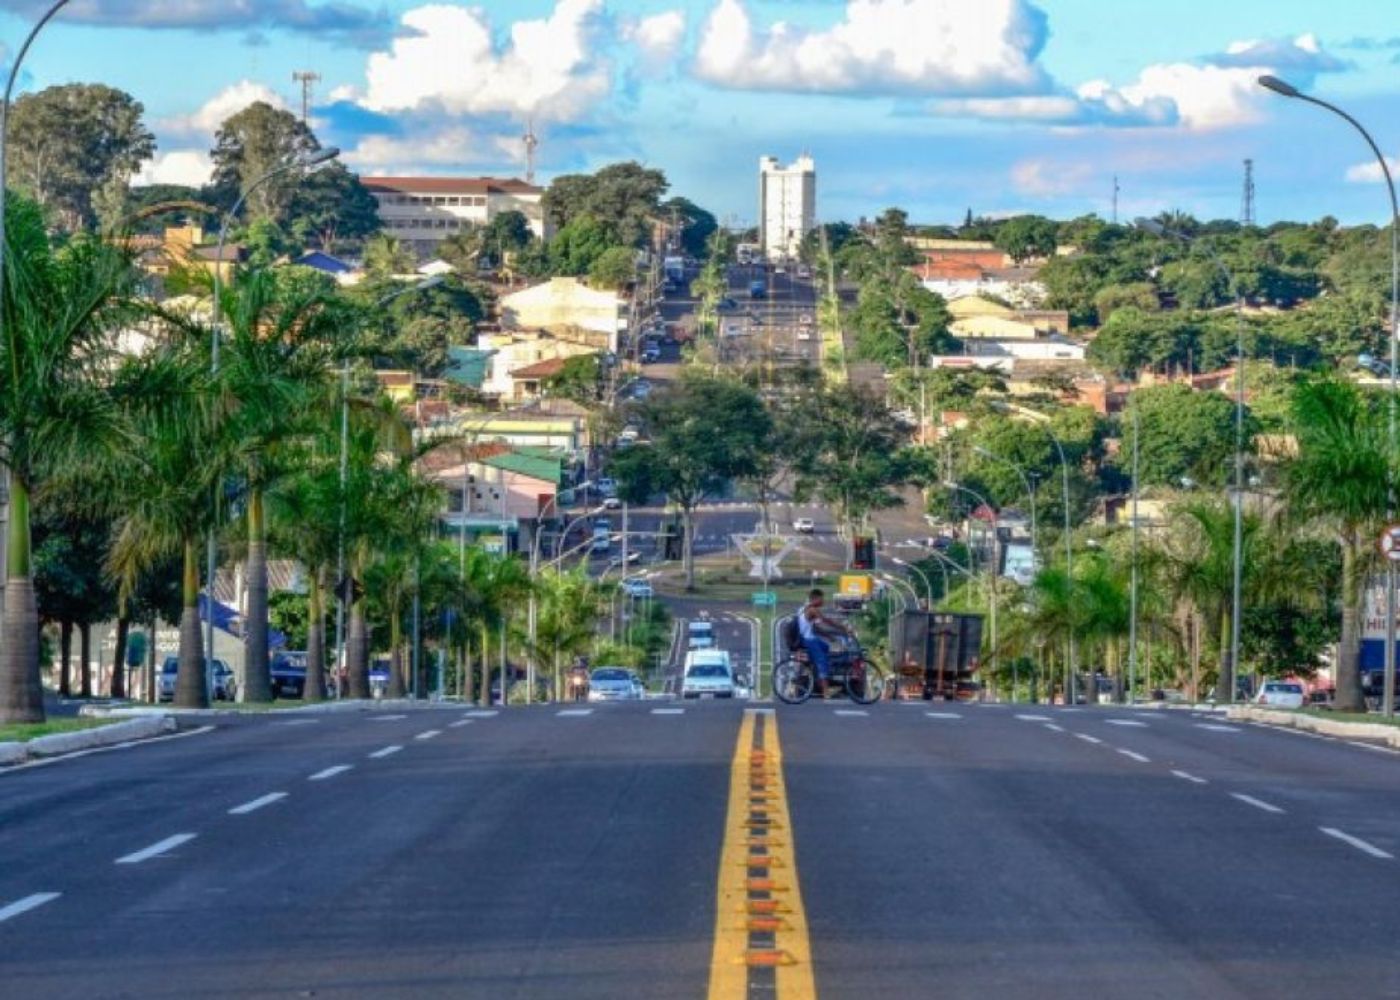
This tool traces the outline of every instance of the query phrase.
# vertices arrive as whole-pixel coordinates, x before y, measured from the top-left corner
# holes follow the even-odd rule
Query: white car
[[[1300,683],[1285,681],[1266,681],[1254,699],[1255,704],[1282,708],[1297,709],[1303,706],[1305,697],[1303,687]]]
[[[635,700],[638,696],[631,672],[625,668],[617,667],[601,667],[592,671],[589,681],[587,700],[591,702],[626,700]]]
[[[813,519],[809,517],[798,517],[793,520],[792,525],[795,532],[806,534],[811,534],[815,532],[815,524]]]
[[[612,510],[620,509],[623,505],[621,499],[615,496],[609,496],[604,498],[602,505],[603,509]]]
[[[637,577],[625,578],[621,583],[621,588],[624,593],[633,598],[650,598],[654,596],[654,589],[650,581],[644,578]]]
[[[813,330],[809,327],[802,327],[797,331],[796,340],[800,342],[810,342],[814,340],[814,335]]]
[[[696,649],[687,654],[681,689],[683,699],[714,698],[734,698],[735,686],[729,656],[725,651],[713,649]]]

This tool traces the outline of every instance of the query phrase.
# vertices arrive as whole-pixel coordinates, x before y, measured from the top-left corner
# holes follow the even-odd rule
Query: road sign
[[[776,592],[768,591],[761,591],[752,593],[752,602],[755,606],[762,607],[772,607],[777,605],[777,596]]]
[[[1382,554],[1391,562],[1400,562],[1400,524],[1391,524],[1384,529],[1379,540],[1379,547]]]

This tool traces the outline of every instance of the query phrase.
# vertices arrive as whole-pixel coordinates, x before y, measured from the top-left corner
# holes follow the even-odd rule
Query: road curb
[[[167,713],[139,718],[91,729],[51,734],[37,737],[25,742],[0,744],[0,765],[23,763],[28,760],[55,756],[120,744],[173,732],[176,728],[176,720]]]
[[[1378,741],[1400,749],[1400,728],[1383,724],[1324,719],[1296,713],[1285,709],[1273,709],[1251,706],[1235,706],[1228,711],[1227,717],[1233,720],[1253,722],[1330,736],[1345,737]]]
[[[343,699],[272,710],[258,710],[234,708],[219,709],[209,708],[194,709],[168,706],[85,706],[79,710],[79,716],[99,718],[140,718],[156,716],[167,716],[187,718],[216,718],[257,716],[275,718],[289,715],[379,711],[391,708],[397,710],[424,710],[459,709],[475,707],[462,702],[445,702],[417,701],[410,699],[375,699],[359,700]]]

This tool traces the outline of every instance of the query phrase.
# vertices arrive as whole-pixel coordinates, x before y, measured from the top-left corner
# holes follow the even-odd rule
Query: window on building
[[[448,198],[447,204],[451,206],[459,206],[461,202],[461,198],[457,196],[452,196]]]

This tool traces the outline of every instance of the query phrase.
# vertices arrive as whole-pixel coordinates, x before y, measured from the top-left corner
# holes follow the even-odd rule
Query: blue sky
[[[31,89],[65,81],[100,81],[124,88],[143,102],[161,148],[146,177],[187,181],[200,176],[217,122],[254,98],[298,106],[293,70],[319,71],[313,122],[322,141],[342,146],[349,165],[365,173],[523,173],[521,133],[532,118],[540,138],[540,177],[588,169],[625,157],[665,169],[675,190],[738,222],[754,219],[759,155],[816,157],[820,217],[851,220],[899,204],[920,222],[958,221],[967,209],[991,215],[1030,211],[1061,217],[1110,212],[1113,177],[1119,177],[1123,217],[1177,208],[1210,217],[1238,215],[1243,158],[1254,158],[1260,219],[1337,217],[1348,223],[1384,217],[1386,198],[1362,140],[1316,108],[1275,98],[1252,84],[1259,72],[1273,72],[1345,106],[1368,124],[1388,154],[1400,155],[1400,25],[1378,0],[720,0],[477,0],[470,4],[369,0],[74,0],[29,54],[21,84]],[[0,36],[8,57],[46,0],[0,0]]]

